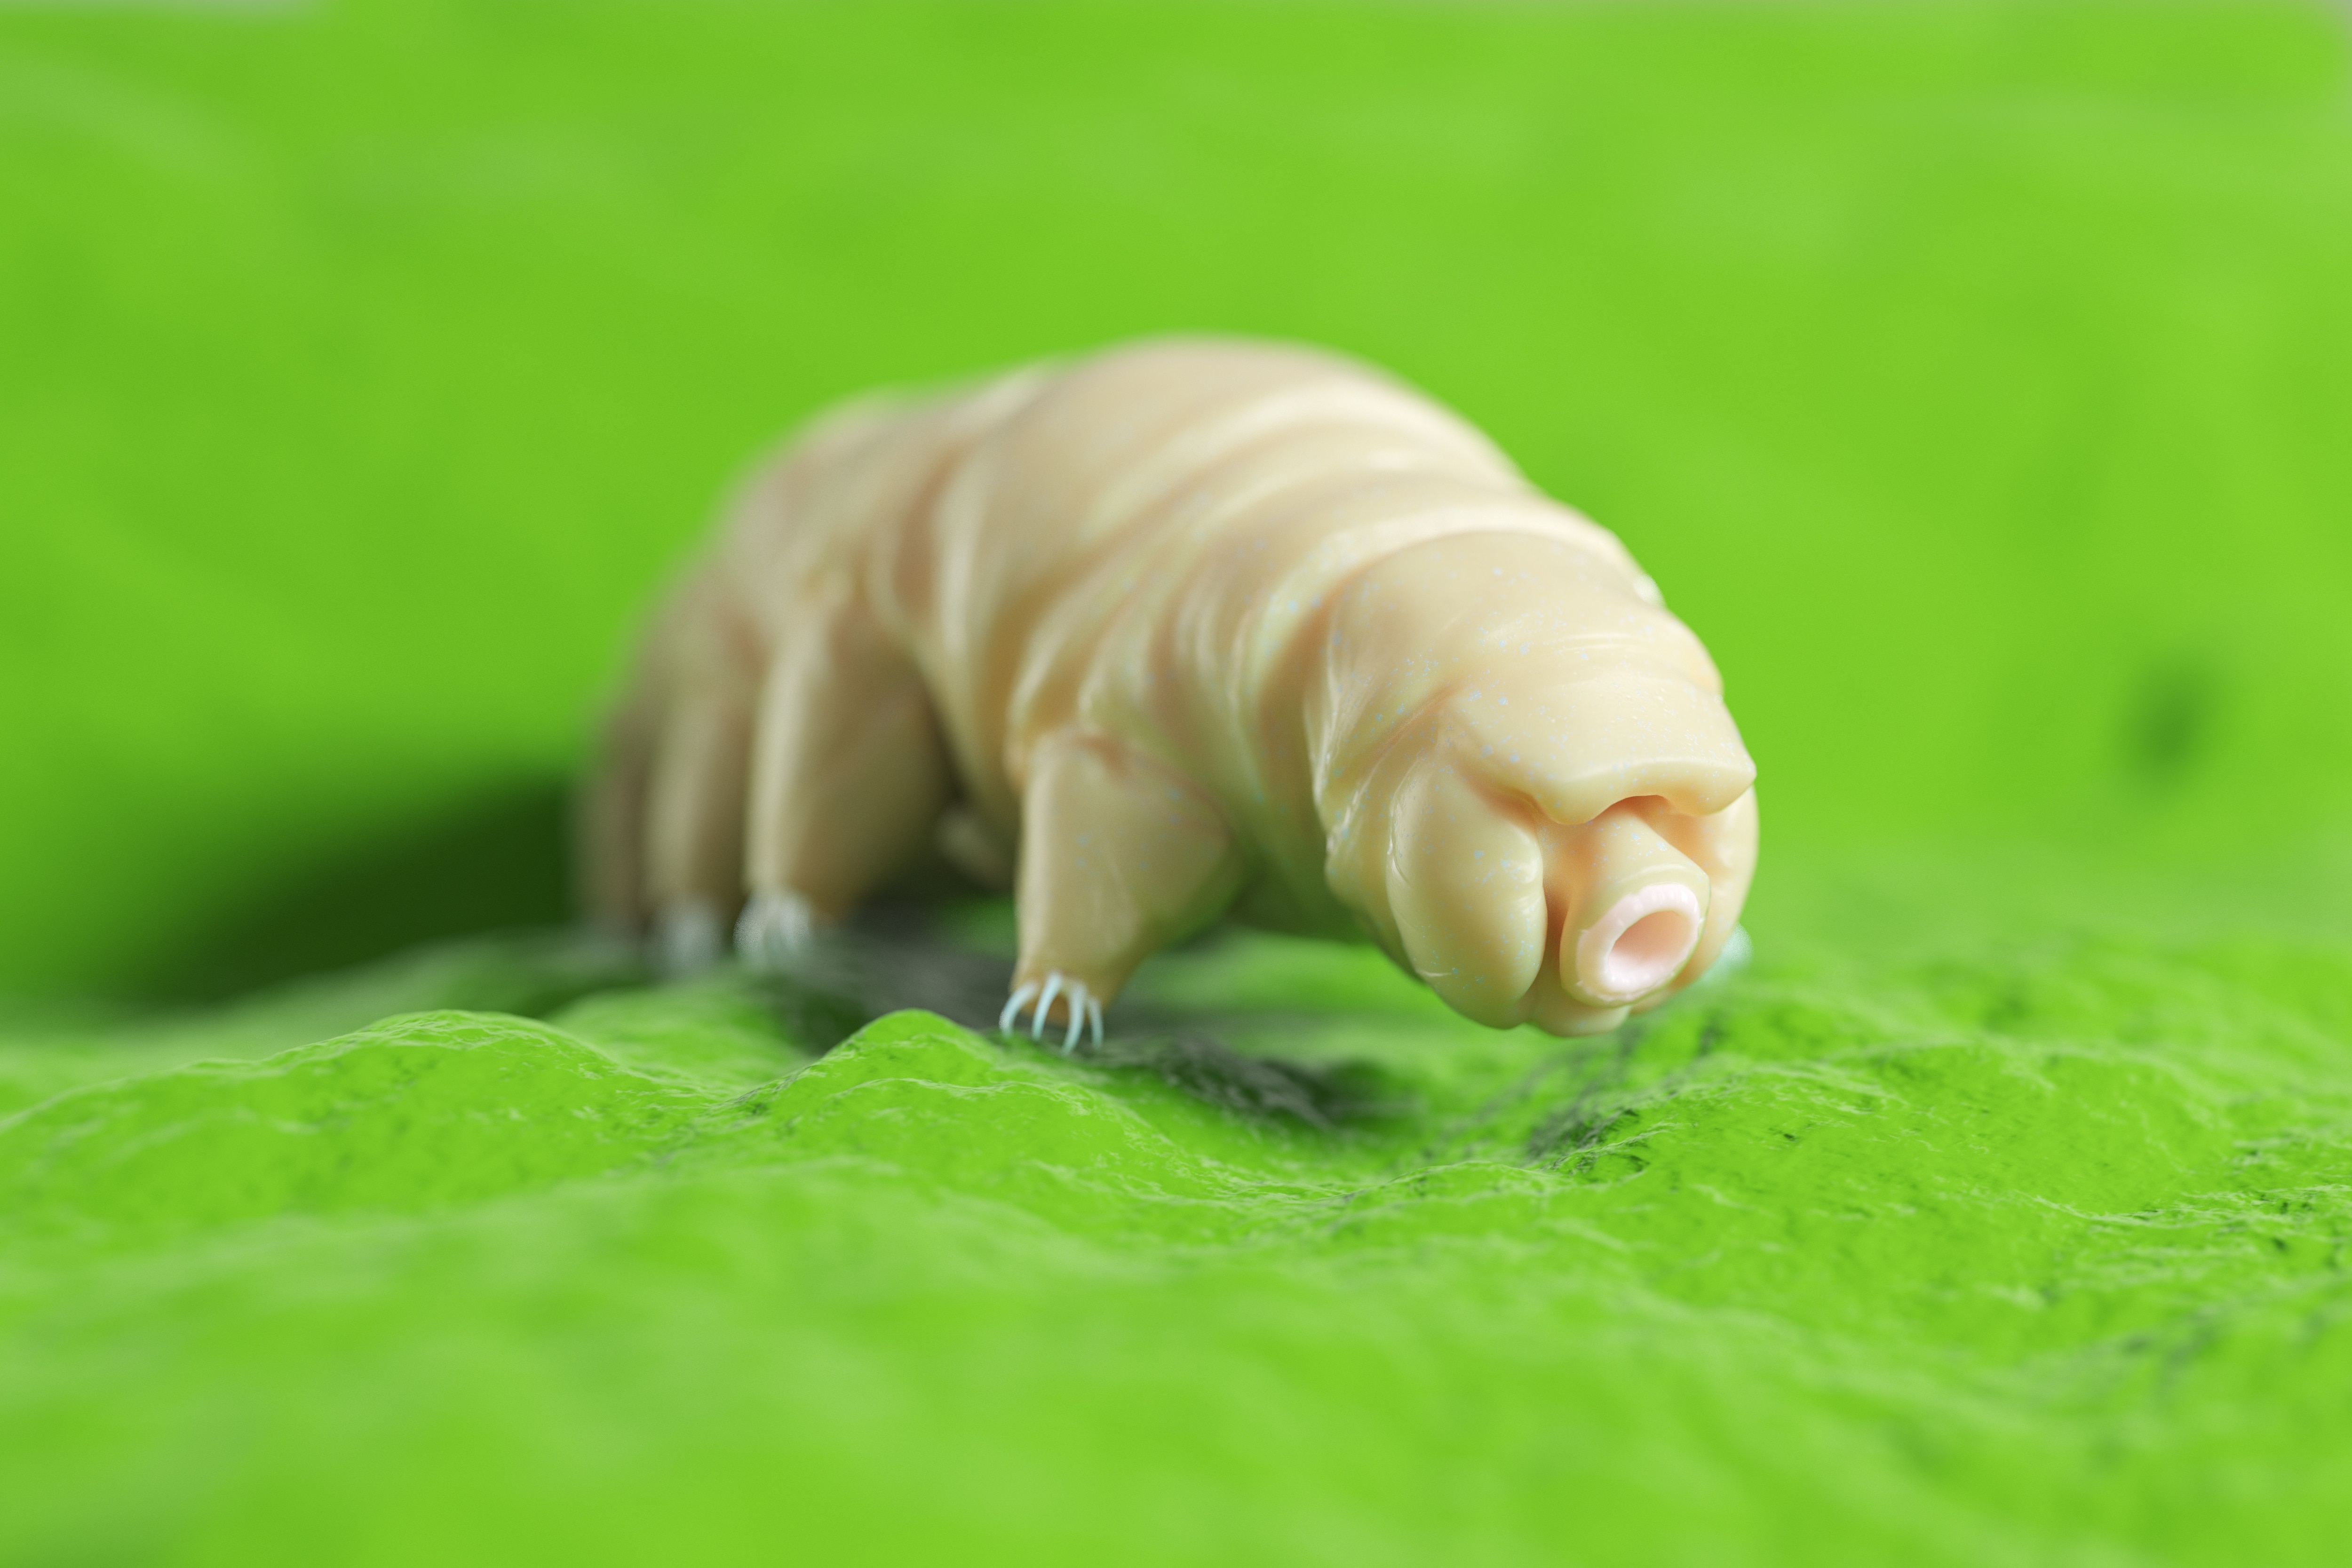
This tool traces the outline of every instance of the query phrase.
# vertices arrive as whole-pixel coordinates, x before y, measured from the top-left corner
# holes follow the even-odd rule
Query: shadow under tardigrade
[[[297,874],[260,887],[147,964],[139,989],[148,1000],[171,1004],[210,1002],[455,938],[570,925],[570,787],[562,780],[531,780],[484,793],[445,810],[353,839]],[[929,1010],[984,1033],[993,1032],[1013,968],[1009,953],[942,919],[945,903],[975,891],[919,872],[876,901],[761,987],[799,1039],[836,1042],[870,1019],[907,1007]],[[1381,1113],[1382,1091],[1351,1068],[1313,1066],[1238,1052],[1222,1037],[1228,1020],[1215,1014],[1129,1003],[1110,1039],[1078,1050],[1094,1067],[1151,1074],[1187,1095],[1227,1110],[1329,1129]]]
[[[145,966],[137,989],[152,1001],[192,1002],[226,998],[271,983],[346,966],[431,941],[498,930],[562,924],[572,918],[569,871],[570,784],[560,779],[532,779],[489,790],[441,810],[354,837],[299,872],[262,886],[230,902],[202,929],[162,951]]]
[[[995,1031],[1013,966],[1011,958],[950,932],[935,900],[901,897],[877,900],[791,963],[789,975],[774,977],[779,1001],[805,1008],[811,998],[824,998],[839,1015],[861,1022],[905,1008],[928,1010],[984,1034]],[[1145,1073],[1193,1099],[1231,1112],[1325,1130],[1397,1115],[1397,1095],[1378,1073],[1360,1063],[1310,1064],[1238,1051],[1223,1037],[1233,1019],[1213,1011],[1197,1012],[1129,1000],[1120,1006],[1112,1033],[1102,1044],[1078,1043],[1077,1055],[1093,1067]],[[1048,1046],[1064,1032],[1054,1026],[1042,1032]]]

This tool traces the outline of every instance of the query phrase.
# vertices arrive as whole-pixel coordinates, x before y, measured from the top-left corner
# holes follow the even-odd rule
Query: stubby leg
[[[583,868],[583,901],[587,915],[599,929],[614,937],[635,939],[641,931],[647,910],[644,840],[656,731],[644,696],[633,693],[610,717],[600,738],[595,769],[579,804],[576,824],[577,862]]]
[[[1234,896],[1243,867],[1229,829],[1205,793],[1172,771],[1099,735],[1063,731],[1044,739],[1033,754],[1024,798],[1017,882],[1021,952],[1002,1026],[1017,1029],[1025,1012],[1036,1036],[1056,1016],[1065,1021],[1064,1049],[1072,1048],[1084,1030],[1101,1037],[1101,1011],[1146,956],[1212,920]]]
[[[735,933],[740,954],[755,964],[772,967],[806,942],[818,924],[842,917],[922,847],[950,795],[950,773],[929,701],[919,674],[859,604],[846,598],[816,607],[782,643],[770,665],[761,696],[753,746],[745,875],[752,894]]]
[[[688,973],[714,963],[723,953],[726,923],[740,898],[742,815],[749,716],[742,693],[730,682],[714,682],[681,695],[659,725],[646,796],[644,838],[646,894],[655,912],[656,955],[664,969]]]

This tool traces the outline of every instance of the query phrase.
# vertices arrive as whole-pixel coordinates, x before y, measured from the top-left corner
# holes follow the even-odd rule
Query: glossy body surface
[[[658,616],[613,726],[588,819],[591,881],[599,915],[632,929],[651,919],[677,965],[715,958],[730,919],[746,957],[773,960],[851,908],[929,842],[983,880],[1010,879],[1018,892],[1021,950],[1006,1022],[1058,1020],[1073,1042],[1146,956],[1227,911],[1275,930],[1374,939],[1467,1017],[1575,1035],[1606,1028],[1705,972],[1731,933],[1756,861],[1754,774],[1706,653],[1611,533],[1532,489],[1475,428],[1368,368],[1303,348],[1177,339],[1144,343],[923,399],[865,401],[822,420],[748,485],[712,550]]]

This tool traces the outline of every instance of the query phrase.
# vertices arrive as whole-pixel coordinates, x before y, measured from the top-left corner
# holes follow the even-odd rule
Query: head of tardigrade
[[[1733,931],[1757,858],[1754,773],[1706,651],[1622,559],[1538,534],[1497,531],[1457,535],[1406,548],[1360,574],[1335,604],[1309,713],[1332,888],[1385,946],[1464,1015],[1499,1027],[1528,1021],[1559,1035],[1603,1031],[1706,972]]]

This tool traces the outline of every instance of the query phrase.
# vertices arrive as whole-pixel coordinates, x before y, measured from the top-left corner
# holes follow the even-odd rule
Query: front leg
[[[1102,1009],[1148,955],[1205,924],[1222,910],[1241,884],[1242,861],[1230,831],[1212,799],[1189,779],[1103,734],[1071,730],[1048,734],[1034,750],[1024,792],[1017,882],[1020,957],[1002,1026],[1016,1029],[1024,1009],[1033,1013],[1032,1035],[1041,1036],[1049,1016],[1066,1018],[1066,1052],[1089,1026],[1099,1042]]]

